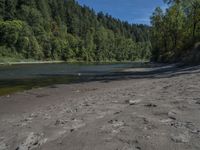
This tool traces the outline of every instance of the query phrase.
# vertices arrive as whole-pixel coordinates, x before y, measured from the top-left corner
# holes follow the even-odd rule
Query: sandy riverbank
[[[23,61],[21,62],[0,62],[0,65],[15,65],[28,64],[48,64],[59,63],[63,63],[66,61]]]
[[[97,81],[68,85],[59,85],[38,89],[31,90],[7,96],[0,97],[0,150],[31,150],[35,149],[48,150],[141,150],[200,150],[200,144],[200,66],[195,67],[177,68],[171,67],[146,69],[141,69],[137,70],[131,69],[117,75],[108,77]]]
[[[62,63],[87,63],[96,64],[100,63],[105,64],[122,63],[132,63],[134,62],[132,61],[108,61],[107,62],[105,61],[101,62],[97,61],[90,62],[80,61],[75,60],[67,61],[57,60],[59,61],[21,61],[11,62],[13,61],[9,62],[0,62],[0,65],[14,65],[29,64],[47,64]],[[136,61],[133,61],[136,63],[149,63],[149,61],[145,60],[140,60]]]

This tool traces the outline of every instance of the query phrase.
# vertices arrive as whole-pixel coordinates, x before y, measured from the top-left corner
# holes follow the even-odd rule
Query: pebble
[[[35,118],[39,116],[35,113],[33,113],[29,116],[33,118]]]
[[[162,123],[170,123],[174,120],[172,119],[168,118],[170,119],[163,119],[159,121]]]
[[[44,117],[45,120],[51,119],[51,116],[49,114],[45,114]]]
[[[145,105],[147,107],[157,107],[157,105],[155,104],[150,103]]]
[[[57,126],[61,125],[65,125],[68,121],[69,120],[63,120],[59,119],[61,120],[56,120],[55,125]]]
[[[168,113],[168,117],[171,119],[176,120],[176,112],[171,111]]]
[[[143,100],[137,99],[139,100],[129,100],[125,102],[128,103],[130,105],[135,105],[141,102]]]
[[[124,150],[140,150],[142,149],[138,146],[134,147],[136,146],[125,146],[121,149]]]

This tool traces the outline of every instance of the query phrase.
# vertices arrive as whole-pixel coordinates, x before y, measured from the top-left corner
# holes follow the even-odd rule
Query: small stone
[[[171,119],[176,120],[176,112],[171,111],[168,113],[168,117]]]
[[[130,105],[135,105],[141,102],[141,100],[140,99],[136,100],[129,100],[125,102],[128,103]]]
[[[74,132],[75,130],[76,129],[71,129],[70,132]]]
[[[35,113],[33,113],[29,116],[33,118],[35,118],[39,116]]]
[[[170,123],[174,120],[172,119],[168,118],[170,119],[163,119],[159,121],[162,123]]]
[[[122,112],[120,111],[116,112],[115,111],[114,115],[120,114]]]
[[[45,120],[51,119],[51,116],[49,114],[45,114],[44,117]]]
[[[155,104],[150,103],[145,105],[147,107],[157,107],[157,105]]]
[[[67,122],[67,120],[56,120],[55,124],[56,126],[60,126],[61,124],[61,126],[66,124]]]

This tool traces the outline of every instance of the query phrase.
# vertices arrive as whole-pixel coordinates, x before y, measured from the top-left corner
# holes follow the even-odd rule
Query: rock
[[[48,114],[44,114],[44,119],[47,120],[51,119],[51,116]]]
[[[145,105],[147,107],[157,107],[157,105],[155,104],[150,103]]]
[[[163,119],[159,121],[162,123],[170,123],[174,120],[169,118],[167,119]]]
[[[115,115],[117,115],[121,113],[121,111],[118,111],[113,113]]]
[[[35,113],[33,113],[29,116],[32,118],[37,118],[39,116]]]
[[[188,133],[184,133],[184,134],[175,135],[171,135],[172,142],[173,141],[177,143],[188,143],[190,141],[190,137]]]
[[[69,120],[64,120],[58,119],[60,120],[56,120],[55,124],[56,126],[60,126],[65,125],[68,121]]]
[[[140,99],[136,100],[129,100],[125,102],[128,103],[130,105],[135,105],[141,102],[141,100]]]
[[[168,113],[168,117],[171,119],[176,120],[176,114],[178,113],[171,111]]]
[[[73,119],[72,125],[72,129],[74,129],[75,130],[80,128],[86,125],[82,120],[79,120],[75,119],[74,121]]]
[[[20,146],[15,149],[18,150],[31,150],[37,148],[43,144],[47,141],[47,139],[43,139],[44,134],[43,136],[43,134],[33,133],[33,132],[29,134],[25,141],[21,144],[20,145]]]
[[[23,120],[22,121],[28,122],[32,122],[33,117],[32,119],[32,117],[28,117]]]
[[[138,146],[132,146],[128,145],[130,146],[125,146],[121,149],[124,150],[140,150],[142,149]]]

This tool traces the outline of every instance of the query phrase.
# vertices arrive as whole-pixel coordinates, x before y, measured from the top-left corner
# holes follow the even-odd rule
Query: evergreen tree
[[[4,55],[15,57],[15,55],[20,55],[25,58],[30,58],[48,60],[55,60],[59,59],[66,60],[95,61],[128,60],[139,59],[143,59],[144,54],[143,52],[139,53],[137,48],[141,48],[141,51],[149,51],[149,47],[145,45],[149,44],[149,27],[144,25],[129,24],[128,22],[124,22],[109,15],[101,12],[97,14],[93,10],[86,6],[81,6],[74,0],[0,0],[0,56],[6,56]],[[195,30],[197,33],[197,28]]]
[[[0,0],[0,19],[3,19],[5,15],[5,1],[7,0]]]
[[[198,47],[198,43],[200,39],[200,0],[165,0],[165,2],[169,4],[169,7],[164,14],[161,9],[156,9],[151,18],[152,22],[151,41],[152,45],[152,49],[153,59],[157,61],[168,61],[166,62],[173,61],[188,60],[196,62],[199,61],[200,55],[198,51],[197,51],[195,47]],[[193,59],[193,57],[194,56],[197,58]]]

